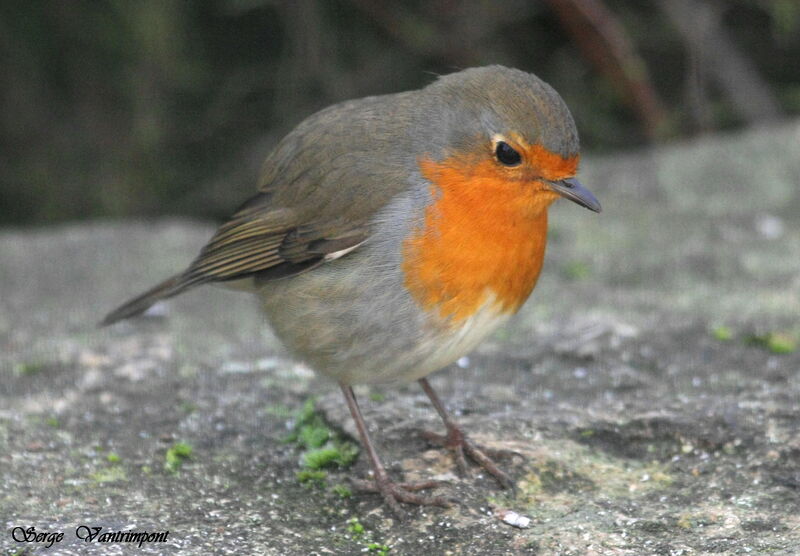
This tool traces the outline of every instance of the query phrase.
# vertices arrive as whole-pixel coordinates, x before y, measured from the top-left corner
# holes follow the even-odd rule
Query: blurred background
[[[417,88],[441,74],[476,65],[499,63],[536,73],[562,93],[577,121],[585,150],[598,153],[779,120],[800,112],[800,62],[800,30],[800,4],[795,0],[548,0],[375,2],[368,0],[227,0],[161,1],[30,0],[0,3],[0,226],[43,224],[75,219],[178,214],[204,218],[223,218],[254,188],[260,163],[273,144],[296,123],[315,110],[344,99]]]

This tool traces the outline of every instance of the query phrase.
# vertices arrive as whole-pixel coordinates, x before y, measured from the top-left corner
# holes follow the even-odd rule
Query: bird
[[[107,325],[141,314],[158,301],[207,283],[253,292],[272,329],[291,354],[339,385],[372,469],[372,479],[357,482],[364,489],[380,495],[391,510],[402,516],[401,504],[448,506],[452,499],[420,492],[438,486],[435,481],[404,483],[391,478],[373,444],[353,390],[353,385],[418,382],[444,423],[445,435],[429,433],[426,438],[449,449],[460,472],[468,474],[467,458],[486,470],[502,487],[513,488],[513,479],[494,462],[489,451],[471,440],[448,411],[426,377],[470,352],[478,343],[520,309],[535,286],[542,267],[546,244],[548,206],[561,197],[599,213],[601,204],[576,178],[580,158],[577,128],[565,102],[554,89],[532,73],[495,65],[467,69],[441,76],[420,89],[341,102],[310,115],[283,138],[266,158],[256,194],[241,205],[218,229],[187,268],[109,313],[100,324]]]

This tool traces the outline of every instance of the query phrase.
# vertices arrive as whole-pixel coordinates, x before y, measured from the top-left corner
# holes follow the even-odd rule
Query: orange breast
[[[422,158],[420,165],[423,176],[429,180],[434,201],[427,207],[423,224],[404,242],[403,267],[406,286],[416,301],[424,308],[437,311],[453,325],[475,314],[492,295],[500,313],[514,313],[525,301],[535,285],[543,263],[547,230],[547,206],[558,197],[529,174],[531,170],[500,168],[496,162],[484,156],[474,155],[445,158],[441,163]],[[573,172],[577,160],[571,162]]]

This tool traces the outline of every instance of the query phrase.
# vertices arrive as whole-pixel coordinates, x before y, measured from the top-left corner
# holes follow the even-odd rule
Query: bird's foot
[[[385,502],[396,515],[401,518],[405,515],[400,508],[399,502],[410,504],[431,506],[450,507],[452,504],[451,500],[441,496],[428,496],[415,493],[421,490],[439,487],[441,483],[437,481],[407,482],[395,483],[385,475],[371,480],[354,480],[353,484],[357,490],[381,494]]]
[[[515,454],[513,452],[504,450],[500,451],[483,447],[472,442],[463,432],[460,427],[450,424],[446,435],[442,435],[428,431],[423,431],[421,436],[432,443],[444,447],[451,451],[460,472],[465,476],[471,476],[466,460],[467,457],[479,465],[497,480],[502,487],[515,491],[514,481],[503,471],[497,465],[492,458]]]

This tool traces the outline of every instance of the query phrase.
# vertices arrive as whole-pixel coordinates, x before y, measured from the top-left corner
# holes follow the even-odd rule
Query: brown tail
[[[187,281],[185,274],[178,274],[166,280],[149,290],[133,299],[130,300],[107,315],[99,324],[100,327],[109,325],[114,323],[143,313],[158,301],[164,299],[174,296],[197,284],[197,282]]]

